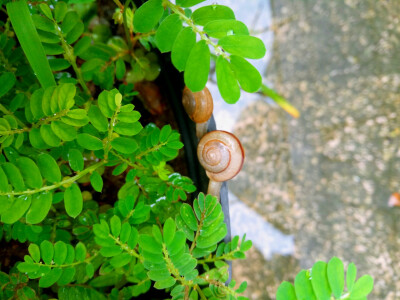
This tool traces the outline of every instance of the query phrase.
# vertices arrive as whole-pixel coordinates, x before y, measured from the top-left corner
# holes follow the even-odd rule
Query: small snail
[[[207,131],[208,120],[210,119],[213,112],[213,100],[210,92],[206,86],[202,91],[192,93],[189,88],[185,87],[183,91],[182,102],[186,112],[189,116],[196,124],[196,134],[199,139],[204,135]]]
[[[198,158],[200,163],[206,171],[207,175],[210,180],[208,188],[208,194],[211,194],[219,198],[220,189],[223,182],[231,179],[238,174],[242,167],[245,155],[241,144],[237,137],[229,132],[216,130],[208,133],[203,136],[198,145],[197,152]]]

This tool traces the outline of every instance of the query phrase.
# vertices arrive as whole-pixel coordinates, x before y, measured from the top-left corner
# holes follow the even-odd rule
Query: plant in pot
[[[230,7],[218,5],[207,6],[191,11],[190,7],[204,1],[198,0],[162,1],[98,3],[83,1],[44,1],[27,3],[20,0],[2,4],[2,19],[0,41],[0,112],[0,136],[2,152],[0,156],[0,202],[2,255],[0,277],[1,299],[128,299],[135,297],[149,299],[248,299],[240,294],[246,290],[246,282],[239,284],[229,278],[229,266],[226,261],[244,258],[252,242],[237,236],[228,241],[222,241],[228,233],[222,207],[218,200],[220,178],[211,173],[225,170],[227,166],[207,170],[211,179],[210,194],[190,195],[197,191],[192,179],[174,171],[174,160],[183,146],[179,133],[165,122],[173,122],[166,111],[159,85],[172,94],[181,94],[183,86],[175,81],[177,72],[164,75],[164,81],[156,81],[160,73],[169,68],[157,51],[171,52],[170,59],[174,67],[182,73],[190,97],[196,98],[204,90],[210,70],[210,59],[214,58],[219,91],[226,102],[234,103],[240,98],[240,89],[254,93],[261,87],[261,75],[245,58],[256,59],[265,56],[263,41],[249,35],[246,25],[236,20]],[[224,165],[229,163],[227,150],[222,149],[223,155],[214,151],[221,148],[213,136],[211,156],[222,156]],[[233,175],[242,166],[235,153]],[[223,145],[231,143],[223,139]],[[177,119],[184,117],[178,112]]]

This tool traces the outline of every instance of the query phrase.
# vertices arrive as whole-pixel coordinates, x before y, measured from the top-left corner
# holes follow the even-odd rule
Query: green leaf
[[[101,140],[98,138],[86,133],[81,133],[83,134],[78,134],[77,139],[78,144],[82,147],[89,150],[99,150],[103,148],[103,144]]]
[[[88,36],[83,36],[74,46],[74,53],[76,56],[80,56],[85,53],[86,50],[90,47],[92,39]]]
[[[156,44],[159,49],[162,53],[171,51],[173,45],[175,40],[182,29],[182,22],[178,14],[172,14],[165,18],[162,22],[157,30],[155,37]]]
[[[8,190],[9,189],[7,176],[1,167],[0,168],[0,191],[3,192],[7,192]]]
[[[122,112],[118,114],[117,119],[120,121],[127,123],[134,123],[138,121],[139,120],[141,116],[139,112],[135,111],[131,111],[127,112]]]
[[[344,267],[342,262],[339,258],[335,257],[334,257],[329,261],[327,269],[328,280],[333,293],[336,298],[340,298],[344,289]]]
[[[46,43],[42,43],[44,50],[47,55],[59,55],[64,53],[64,49],[60,45],[56,44]]]
[[[110,118],[113,116],[115,107],[115,103],[114,99],[115,93],[111,91],[106,91],[101,92],[98,97],[98,104],[101,111],[106,117]]]
[[[350,295],[352,298],[356,299],[360,298],[365,297],[372,291],[374,282],[373,278],[369,275],[365,275],[358,279],[356,283],[355,283]]]
[[[152,280],[155,281],[159,281],[164,280],[169,278],[171,274],[168,270],[169,269],[155,269],[157,270],[152,270],[147,273],[148,277]]]
[[[174,238],[176,229],[176,225],[173,219],[172,218],[168,218],[164,224],[163,229],[163,235],[164,241],[167,246],[171,244],[171,243]]]
[[[243,23],[239,21],[231,19],[227,19],[229,20],[218,20],[212,21],[206,24],[203,29],[209,36],[215,38],[219,39],[231,34],[240,35],[249,35],[249,32],[247,26]]]
[[[162,0],[149,0],[140,6],[136,11],[134,15],[133,25],[135,31],[140,33],[144,33],[148,32],[154,28],[163,15],[164,9],[162,5]]]
[[[320,261],[316,263],[313,265],[311,275],[312,281],[312,285],[317,299],[322,300],[330,300],[331,290],[328,280],[327,275],[327,263]]]
[[[253,59],[259,59],[265,56],[266,50],[263,41],[256,37],[244,35],[229,35],[224,37],[219,40],[218,45],[222,47],[226,52],[243,57]]]
[[[21,191],[25,189],[25,186],[24,181],[22,175],[17,167],[13,164],[9,162],[7,162],[1,165],[1,166],[7,176],[8,179],[10,183],[17,191]]]
[[[52,110],[51,109],[51,102],[52,96],[56,89],[57,88],[53,86],[44,90],[43,96],[42,99],[42,109],[45,115],[48,116],[52,116],[53,114]]]
[[[197,221],[197,220],[191,207],[191,206],[185,203],[181,205],[180,213],[182,218],[186,224],[191,230],[196,231],[198,226]]]
[[[57,2],[54,9],[54,15],[56,22],[62,22],[68,10],[68,7],[66,3],[61,1],[59,2]]]
[[[46,143],[44,141],[40,133],[40,129],[38,128],[32,128],[30,132],[29,130],[29,141],[34,148],[39,149],[45,149],[48,147]]]
[[[10,72],[4,72],[0,77],[0,97],[4,96],[14,85],[16,81],[16,78],[14,74]]]
[[[71,11],[67,12],[61,25],[61,28],[64,34],[65,34],[69,33],[80,20],[80,19],[76,11]]]
[[[41,257],[45,264],[50,265],[52,261],[54,253],[54,249],[53,245],[50,241],[46,240],[43,240],[40,245]]]
[[[186,27],[180,31],[175,40],[172,47],[171,52],[171,59],[174,66],[180,71],[184,71],[185,69],[188,58],[192,49],[196,43],[196,35],[190,27]]]
[[[42,138],[45,143],[52,147],[57,147],[60,145],[61,141],[61,140],[53,131],[50,124],[45,124],[40,127],[40,133]]]
[[[50,8],[46,3],[43,3],[39,4],[39,7],[41,11],[47,18],[52,19],[53,19],[52,13]]]
[[[83,262],[86,258],[86,252],[87,254],[86,248],[84,243],[80,242],[75,246],[75,257],[76,261]]]
[[[1,218],[1,222],[5,223],[6,224],[12,224],[18,221],[25,213],[28,209],[31,204],[31,196],[30,196],[23,195],[18,197],[14,200],[12,204],[6,211],[2,213]]]
[[[197,241],[197,247],[202,248],[207,248],[212,246],[216,244],[220,241],[226,236],[227,232],[227,228],[225,223],[223,223],[214,233],[206,237],[200,236]]]
[[[153,237],[149,235],[144,234],[139,236],[139,244],[141,248],[146,251],[157,254],[161,254],[162,250],[162,248],[161,244],[157,243],[157,242]]]
[[[68,158],[69,164],[72,170],[77,171],[82,171],[84,167],[84,161],[82,153],[77,149],[70,149],[68,153]]]
[[[39,287],[43,288],[47,288],[51,286],[57,282],[61,276],[62,274],[62,269],[58,268],[55,268],[51,269],[49,273],[48,273],[44,276],[40,278],[39,283]]]
[[[60,58],[53,58],[55,59],[50,59],[48,60],[50,67],[52,71],[59,71],[64,70],[70,67],[71,65],[67,60]]]
[[[91,176],[90,179],[91,184],[95,191],[100,192],[102,191],[103,185],[103,181],[101,175],[96,171],[94,171]]]
[[[28,251],[34,261],[38,263],[40,260],[40,250],[38,245],[31,243],[28,248]]]
[[[73,267],[69,267],[71,268],[64,268],[61,276],[57,282],[58,285],[60,286],[65,285],[73,281],[75,275],[76,269]]]
[[[111,232],[114,237],[118,237],[121,231],[121,221],[119,217],[115,215],[110,219],[110,226]]]
[[[37,163],[43,177],[50,182],[54,183],[56,182],[60,182],[61,180],[61,172],[59,168],[57,163],[52,156],[46,153],[42,153],[44,154],[40,154],[37,158]]]
[[[131,233],[131,228],[130,224],[126,222],[127,223],[123,223],[121,227],[120,237],[120,241],[123,243],[126,243],[128,240]]]
[[[122,80],[124,77],[126,72],[125,61],[124,63],[123,59],[118,59],[116,62],[116,77],[118,80]]]
[[[235,19],[235,17],[234,13],[231,8],[221,5],[208,5],[210,6],[206,6],[199,8],[193,12],[192,17],[194,23],[203,26],[212,21],[218,20]]]
[[[87,263],[85,269],[86,269],[85,272],[86,270],[86,275],[88,278],[92,278],[94,275],[94,267],[92,263]]]
[[[262,78],[260,74],[256,68],[247,61],[240,56],[232,55],[230,58],[230,64],[236,78],[239,82],[242,89],[247,92],[252,93],[256,92],[260,89],[262,82]]]
[[[89,120],[96,129],[101,132],[104,132],[108,130],[108,123],[107,119],[103,114],[99,108],[98,106],[92,105],[89,110],[88,113]]]
[[[131,262],[132,258],[130,254],[126,253],[122,253],[115,256],[110,260],[110,264],[115,268],[118,268],[122,267]]]
[[[138,134],[143,128],[143,127],[140,122],[128,123],[122,122],[118,122],[114,127],[115,132],[116,132],[122,135],[132,136]]]
[[[8,14],[19,42],[29,62],[41,85],[44,88],[56,85],[48,60],[31,17],[26,1],[17,1],[15,2],[10,2],[6,5]]]
[[[16,160],[16,164],[20,171],[25,182],[28,187],[34,188],[36,189],[42,187],[42,177],[40,171],[38,167],[34,161],[27,157],[21,157]]]
[[[118,137],[114,139],[111,142],[112,147],[119,152],[126,154],[130,154],[134,152],[138,147],[138,145],[136,141],[132,139],[123,137]]]
[[[102,256],[107,257],[112,257],[117,255],[121,253],[122,251],[121,247],[116,245],[108,247],[105,247],[101,248],[100,252]]]
[[[58,121],[53,121],[51,124],[51,128],[53,131],[61,140],[66,141],[71,141],[75,139],[77,135],[77,133],[76,129],[72,126],[62,123],[64,122]]]
[[[313,291],[311,280],[311,279],[308,275],[308,271],[304,270],[301,270],[297,275],[295,279],[295,292],[298,300],[317,300]]]
[[[172,129],[170,125],[165,125],[161,130],[159,136],[159,142],[164,143],[168,140],[168,138],[170,135],[172,131]]]
[[[65,209],[67,213],[70,217],[75,218],[81,213],[83,206],[83,200],[81,192],[78,185],[74,183],[64,191],[64,199]]]
[[[347,289],[350,293],[351,292],[354,286],[355,280],[356,282],[357,269],[354,263],[350,263],[348,266],[346,274],[346,277]]]
[[[34,14],[33,16],[32,14],[32,19],[37,29],[53,33],[56,33],[56,30],[54,24],[49,18],[43,17],[39,15]]]
[[[176,3],[178,6],[185,7],[191,7],[200,3],[204,2],[206,0],[177,0]]]
[[[202,90],[205,86],[207,82],[210,68],[210,51],[208,46],[204,40],[197,42],[191,51],[187,61],[184,74],[184,79],[185,83],[189,89],[193,92],[198,92]]]
[[[279,287],[277,291],[276,298],[276,300],[297,300],[294,288],[292,284],[288,282],[284,281]]]
[[[46,192],[42,193],[38,193],[33,195],[32,198],[32,203],[26,215],[26,222],[30,224],[35,224],[39,223],[43,221],[47,215],[51,207],[52,203],[52,193],[50,192]]]
[[[58,265],[62,265],[64,263],[67,256],[67,247],[65,243],[61,241],[59,241],[55,243],[54,248],[54,263]]]
[[[78,21],[80,22],[77,22],[70,32],[69,31],[66,37],[66,40],[68,44],[72,44],[77,41],[79,37],[83,34],[84,30],[84,25],[82,21]]]
[[[156,282],[154,286],[157,289],[164,289],[168,288],[172,286],[176,283],[176,280],[172,277],[170,276],[169,278],[159,281]]]
[[[217,82],[220,93],[222,97],[227,103],[232,104],[236,103],[240,97],[240,89],[230,64],[226,59],[221,56],[218,56],[216,64],[216,72]]]

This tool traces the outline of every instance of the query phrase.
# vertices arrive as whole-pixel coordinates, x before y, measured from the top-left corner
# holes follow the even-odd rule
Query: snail
[[[198,145],[197,152],[198,158],[200,163],[206,171],[206,173],[210,180],[208,188],[208,194],[211,194],[219,198],[220,190],[222,183],[223,182],[231,179],[237,175],[241,169],[244,161],[245,154],[242,145],[236,136],[226,131],[215,130],[204,135],[201,139]]]
[[[210,92],[207,87],[202,90],[198,92],[192,92],[189,88],[185,87],[183,91],[182,102],[185,110],[189,116],[196,124],[196,135],[199,139],[207,132],[208,120],[210,119],[213,112],[213,100]]]

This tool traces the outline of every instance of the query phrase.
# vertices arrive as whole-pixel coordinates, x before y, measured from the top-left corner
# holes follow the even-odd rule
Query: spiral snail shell
[[[243,148],[236,136],[228,132],[216,130],[217,131],[212,131],[203,136],[198,145],[197,152],[198,158],[200,163],[206,171],[207,175],[210,179],[209,189],[208,193],[219,197],[219,190],[222,182],[229,180],[236,176],[241,171],[245,156]]]
[[[199,139],[207,132],[207,124],[213,112],[213,100],[210,92],[206,86],[202,91],[196,92],[192,92],[189,88],[185,87],[183,91],[182,102],[185,110],[189,116],[196,124],[196,134]]]

